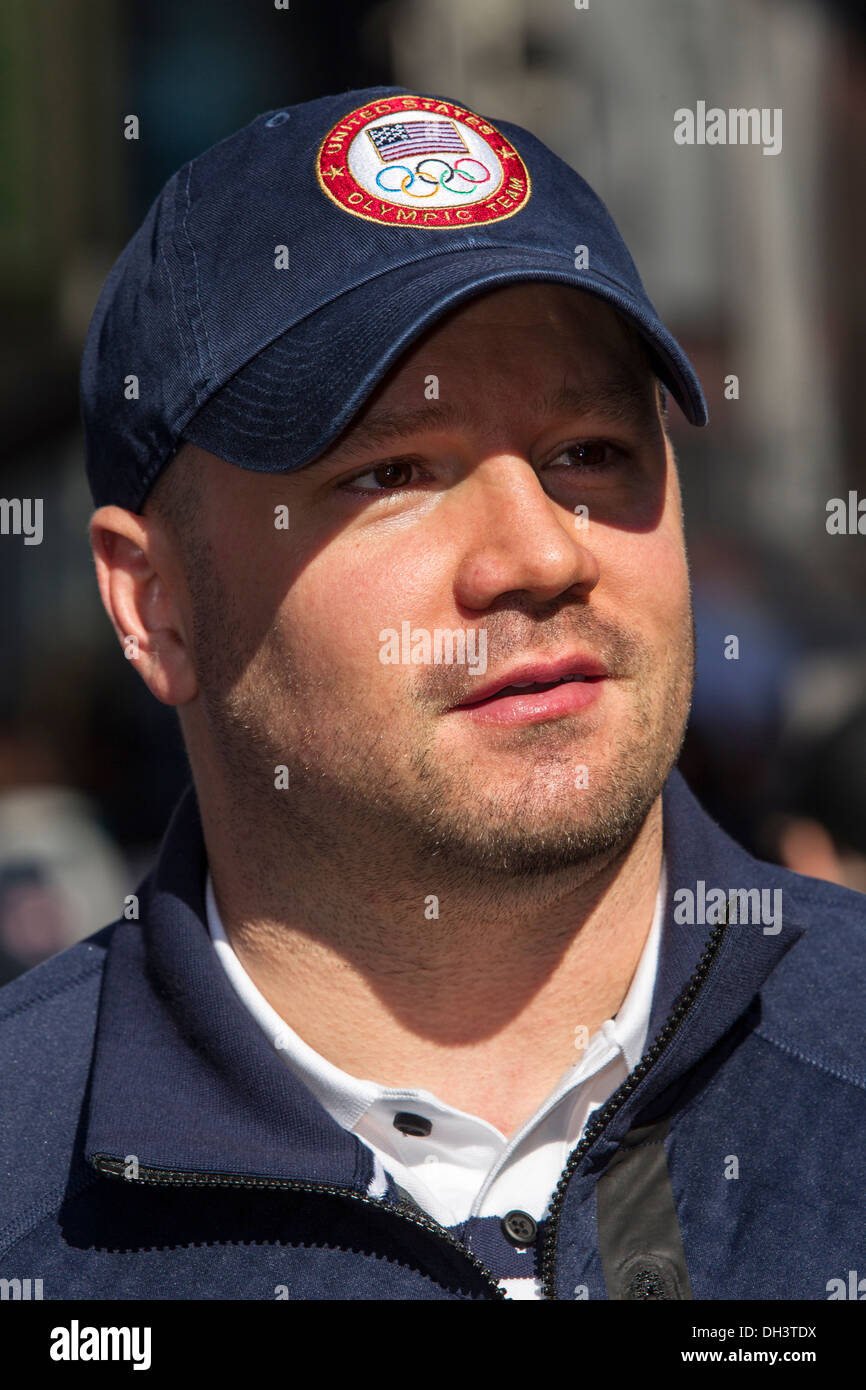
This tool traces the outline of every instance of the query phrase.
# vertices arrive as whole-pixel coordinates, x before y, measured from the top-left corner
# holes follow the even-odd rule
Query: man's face
[[[634,335],[608,306],[578,291],[548,284],[521,284],[488,293],[454,312],[404,357],[331,451],[295,474],[257,474],[207,456],[201,531],[210,547],[210,562],[190,573],[198,698],[181,712],[198,782],[205,759],[263,835],[309,836],[313,845],[362,845],[387,873],[388,856],[415,856],[435,866],[534,875],[581,862],[630,843],[660,791],[681,744],[693,681],[693,628],[676,469],[658,414],[654,381]],[[563,660],[592,679],[477,702],[489,685],[533,679],[516,667]],[[435,654],[436,632],[468,636],[464,663],[402,661],[403,653]],[[275,527],[275,507],[288,507],[288,529]],[[275,767],[288,767],[289,787],[275,787]]]

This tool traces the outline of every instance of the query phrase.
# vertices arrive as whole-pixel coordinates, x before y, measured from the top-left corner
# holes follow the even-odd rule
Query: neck
[[[661,866],[661,800],[659,796],[632,843],[598,863],[585,864],[537,879],[497,877],[491,882],[440,866],[425,872],[407,866],[398,874],[392,855],[385,865],[359,853],[354,864],[343,837],[328,851],[269,858],[268,873],[236,825],[202,804],[202,819],[215,896],[223,927],[244,968],[272,1007],[306,1043],[348,1074],[392,1087],[425,1088],[456,1107],[486,1117],[504,1133],[512,1132],[577,1060],[575,1029],[586,1028],[585,1039],[616,1013],[624,1000],[652,924]]]

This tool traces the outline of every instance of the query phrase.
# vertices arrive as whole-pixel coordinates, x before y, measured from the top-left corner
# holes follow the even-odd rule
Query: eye
[[[620,447],[606,440],[586,440],[565,446],[550,462],[555,465],[564,459],[568,467],[576,469],[605,470],[621,465],[627,458],[626,452]]]
[[[340,486],[342,490],[373,494],[385,492],[395,492],[408,485],[410,473],[419,466],[412,459],[398,459],[384,462],[371,469],[348,480]],[[358,486],[366,479],[373,479],[380,486]]]

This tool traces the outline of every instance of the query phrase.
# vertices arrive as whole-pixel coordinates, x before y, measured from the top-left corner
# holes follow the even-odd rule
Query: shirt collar
[[[211,876],[208,871],[205,894],[206,920],[215,949],[234,989],[267,1036],[273,1048],[300,1080],[307,1084],[333,1118],[346,1128],[352,1129],[374,1101],[380,1098],[384,1089],[375,1083],[357,1079],[335,1066],[309,1045],[289,1026],[263,996],[239,960],[228,939],[217,909]],[[395,1096],[404,1094],[394,1091]]]
[[[218,911],[211,877],[208,871],[205,895],[206,919],[210,935],[220,961],[234,989],[281,1059],[312,1092],[333,1118],[347,1129],[354,1129],[375,1102],[434,1102],[438,1107],[451,1109],[436,1096],[416,1088],[389,1088],[372,1081],[358,1079],[333,1064],[305,1042],[268,1003],[239,960],[228,939]],[[549,1097],[541,1104],[544,1109],[595,1072],[617,1052],[621,1052],[629,1072],[634,1069],[645,1046],[657,969],[662,918],[666,897],[666,870],[663,858],[652,924],[626,997],[614,1018],[605,1021],[579,1062],[568,1068]]]

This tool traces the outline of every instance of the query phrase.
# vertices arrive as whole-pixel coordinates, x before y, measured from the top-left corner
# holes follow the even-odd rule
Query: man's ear
[[[124,651],[152,693],[164,704],[182,705],[195,698],[198,691],[187,634],[191,629],[187,591],[180,562],[164,523],[157,516],[146,517],[112,505],[99,508],[90,519],[89,533],[101,598]]]

